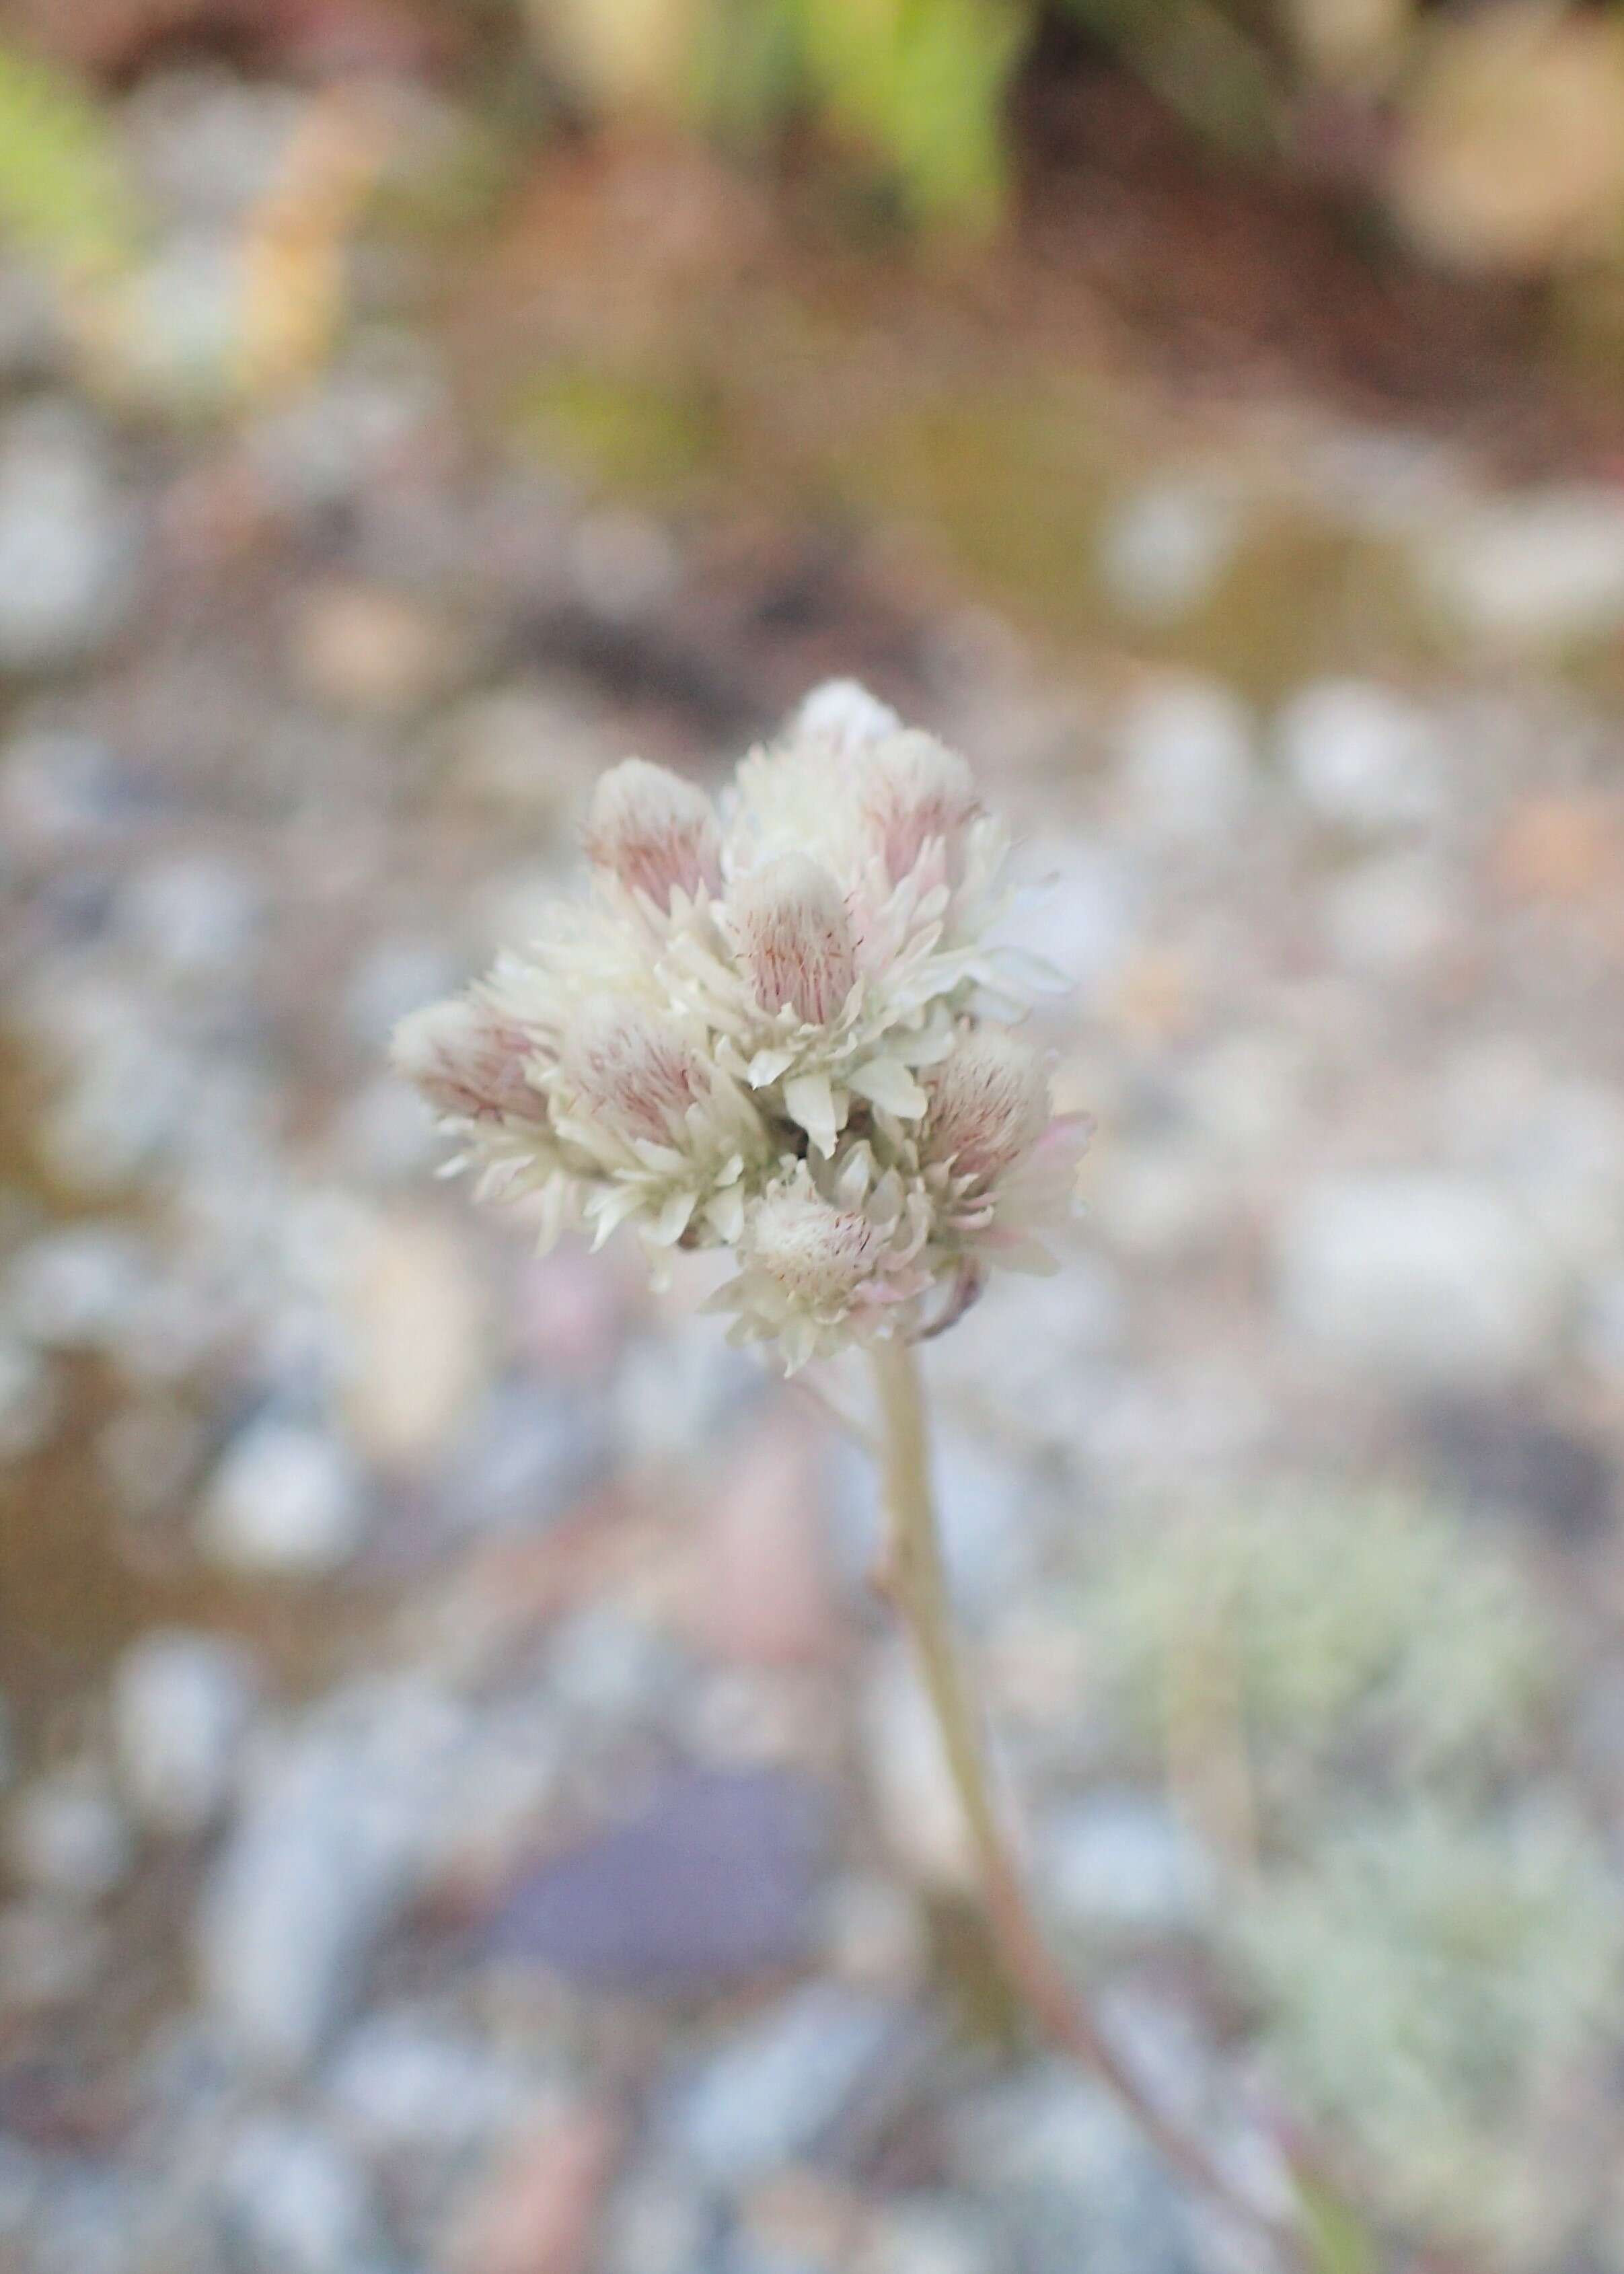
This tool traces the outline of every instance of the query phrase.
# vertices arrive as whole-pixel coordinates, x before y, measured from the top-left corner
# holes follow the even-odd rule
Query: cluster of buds
[[[558,907],[547,936],[461,996],[411,1015],[396,1032],[394,1060],[459,1134],[484,1197],[529,1201],[546,1244],[570,1227],[602,1241],[622,1224],[634,1228],[659,1271],[676,1248],[731,1249],[738,1269],[714,1300],[734,1314],[734,1338],[773,1343],[789,1370],[858,1339],[934,1331],[975,1295],[990,1267],[1053,1268],[1039,1234],[1069,1209],[1084,1126],[1053,1113],[1046,1062],[1008,1023],[1028,1009],[1029,971],[991,943],[1008,839],[979,803],[966,761],[847,681],[810,696],[781,740],[747,757],[719,809],[695,784],[634,758],[599,780],[586,831],[590,892]]]

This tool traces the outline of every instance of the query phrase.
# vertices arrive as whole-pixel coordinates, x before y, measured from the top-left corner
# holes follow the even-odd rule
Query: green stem
[[[1040,1927],[996,1799],[981,1716],[956,1640],[931,1485],[924,1397],[914,1352],[898,1337],[876,1343],[874,1356],[882,1419],[882,1472],[888,1528],[879,1583],[909,1635],[968,1830],[994,1946],[1011,1981],[1049,2039],[1095,2074],[1181,2177],[1250,2226],[1266,2233],[1293,2263],[1301,2260],[1297,2229],[1256,2205],[1236,2188],[1197,2138],[1187,2133],[1147,2095],[1054,1955]]]

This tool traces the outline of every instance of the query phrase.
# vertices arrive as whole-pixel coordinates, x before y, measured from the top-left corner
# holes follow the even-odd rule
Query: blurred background
[[[714,779],[820,676],[849,673],[967,749],[1050,889],[1019,921],[1079,983],[1052,1030],[1064,1100],[1099,1117],[1080,1238],[1059,1279],[1002,1287],[929,1354],[954,1579],[1056,1934],[1151,2086],[1260,2191],[1300,2131],[1334,2144],[1358,2209],[1322,2217],[1314,2274],[1616,2274],[1624,2265],[1624,1580],[1617,1491],[1624,1382],[1624,9],[1524,0],[11,0],[0,34],[0,2269],[50,2274],[1260,2274],[1259,2246],[1182,2194],[1098,2090],[1034,2048],[990,1965],[929,1732],[866,1574],[876,1525],[867,1465],[810,1404],[651,1303],[616,1252],[545,1261],[432,1175],[444,1148],[381,1058],[395,1016],[470,975],[566,877],[594,774],[631,750]]]

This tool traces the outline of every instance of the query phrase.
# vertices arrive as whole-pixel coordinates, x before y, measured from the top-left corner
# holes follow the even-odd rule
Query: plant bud
[[[753,1260],[793,1300],[815,1311],[834,1309],[846,1304],[875,1269],[881,1243],[873,1225],[861,1213],[840,1210],[814,1193],[793,1191],[770,1193],[755,1210],[748,1237]]]
[[[628,888],[643,893],[663,910],[668,910],[676,888],[694,898],[703,887],[713,892],[719,887],[719,835],[711,802],[702,789],[665,768],[633,757],[613,767],[598,781],[585,832],[585,848],[593,864],[613,874]]]
[[[510,1120],[539,1123],[547,1119],[546,1099],[526,1077],[536,1047],[523,1029],[476,995],[463,994],[416,1011],[399,1021],[393,1035],[390,1055],[395,1069],[416,1086],[440,1113],[476,1121]]]
[[[961,831],[979,809],[973,779],[967,762],[926,733],[912,730],[892,734],[862,751],[860,757],[860,795],[864,817],[879,839],[888,872],[893,883],[912,873],[928,841],[943,839],[951,853]]]
[[[705,1088],[702,1070],[684,1033],[673,1020],[629,998],[605,997],[588,1001],[570,1024],[560,1057],[560,1072],[575,1111],[598,1118],[620,1137],[669,1144],[674,1126]]]
[[[856,977],[855,937],[844,896],[834,878],[807,855],[790,852],[738,879],[730,892],[729,908],[741,958],[753,983],[758,1002],[771,1013],[791,1007],[801,1021],[825,1025],[841,1011]]]
[[[1005,1028],[988,1026],[964,1035],[929,1081],[930,1103],[923,1142],[928,1158],[951,1165],[955,1174],[983,1180],[995,1178],[1031,1149],[1049,1123],[1052,1112],[1049,1082],[1040,1054]]]
[[[825,744],[845,757],[899,732],[902,725],[896,712],[852,679],[826,681],[806,697],[796,716],[793,731],[797,739],[808,738]]]

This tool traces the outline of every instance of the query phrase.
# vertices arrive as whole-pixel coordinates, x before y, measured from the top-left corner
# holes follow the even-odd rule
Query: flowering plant
[[[412,1014],[396,1029],[394,1060],[460,1134],[483,1197],[527,1201],[546,1246],[569,1227],[602,1240],[631,1227],[662,1278],[677,1248],[728,1250],[735,1269],[712,1300],[733,1314],[732,1337],[767,1344],[789,1372],[856,1343],[872,1349],[888,1530],[879,1583],[909,1630],[979,1871],[987,1915],[1004,1964],[1042,2025],[1127,2104],[1177,2169],[1296,2256],[1294,2231],[1235,2188],[1207,2150],[1150,2098],[1044,1944],[996,1797],[981,1721],[954,1637],[930,1479],[923,1388],[912,1344],[957,1319],[994,1266],[1053,1270],[1041,1233],[1070,1209],[1086,1122],[1055,1114],[1044,1058],[1012,1028],[1056,975],[996,942],[1008,837],[980,804],[966,762],[847,681],[815,690],[778,741],[746,757],[718,809],[696,785],[634,758],[599,780],[586,832],[590,892],[556,908],[545,937],[456,998]]]
[[[790,1372],[851,1342],[939,1330],[978,1293],[989,1269],[1053,1269],[1039,1232],[1066,1212],[1086,1130],[1079,1117],[1056,1117],[1043,1056],[1010,1028],[1049,975],[1030,960],[993,944],[1008,835],[980,805],[966,761],[850,682],[834,681],[809,696],[782,740],[746,757],[719,813],[697,785],[634,757],[601,778],[587,825],[590,896],[560,906],[546,936],[459,997],[411,1014],[396,1031],[395,1060],[462,1137],[484,1198],[532,1200],[545,1246],[568,1227],[602,1239],[630,1225],[661,1276],[673,1248],[726,1247],[738,1269],[713,1301],[733,1314],[733,1337],[771,1344]]]

